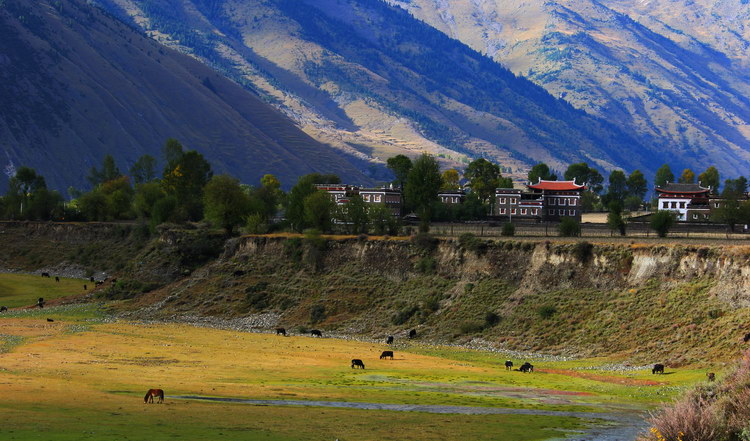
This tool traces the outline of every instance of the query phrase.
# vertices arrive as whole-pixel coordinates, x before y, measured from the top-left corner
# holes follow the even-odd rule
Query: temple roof
[[[565,181],[555,181],[539,180],[539,183],[527,185],[528,189],[543,190],[562,191],[566,191],[585,190],[585,185],[580,185],[575,183],[575,180]]]
[[[659,187],[658,185],[655,189],[657,192],[666,193],[695,194],[704,193],[710,192],[710,188],[703,187],[699,184],[673,183],[668,183],[666,185]]]

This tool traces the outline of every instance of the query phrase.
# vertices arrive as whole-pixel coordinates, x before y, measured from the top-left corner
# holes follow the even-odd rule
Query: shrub
[[[565,237],[576,237],[580,236],[581,230],[580,225],[574,218],[568,217],[563,217],[558,227],[559,235]]]
[[[431,235],[427,233],[421,233],[416,235],[411,238],[411,244],[420,252],[424,254],[429,254],[433,252],[437,249],[438,239]]]
[[[400,325],[405,323],[415,314],[419,311],[419,307],[415,305],[405,307],[398,311],[392,316],[391,321],[394,325]]]
[[[515,234],[515,228],[514,224],[510,223],[505,223],[501,231],[501,235],[509,237],[510,236],[514,236]]]
[[[264,234],[268,232],[269,227],[263,216],[259,214],[252,214],[247,217],[245,224],[245,229],[248,234]]]
[[[593,256],[593,245],[586,241],[582,241],[575,244],[573,248],[573,255],[579,262],[584,263],[588,262]]]
[[[321,236],[320,230],[310,229],[305,231],[304,243],[305,243],[307,250],[307,262],[315,271],[322,269],[325,256],[325,252],[327,247],[327,240]]]
[[[494,312],[490,311],[486,313],[485,318],[485,327],[493,327],[500,323],[501,319],[501,317],[497,314]]]
[[[459,236],[459,245],[464,249],[469,250],[473,252],[479,256],[483,255],[487,250],[488,246],[487,242],[481,239],[477,238],[474,234],[470,233],[464,233]]]
[[[327,317],[326,313],[326,309],[324,305],[320,304],[314,304],[310,311],[310,320],[313,324],[318,323],[322,321]]]
[[[549,305],[540,306],[537,310],[538,315],[543,319],[548,319],[552,317],[557,311],[556,307]]]
[[[424,310],[429,313],[433,313],[439,310],[440,306],[439,299],[438,297],[433,297],[429,299],[424,303]]]
[[[284,253],[286,257],[296,264],[301,263],[304,252],[302,244],[302,240],[299,238],[289,238],[283,242]]]
[[[461,334],[473,334],[477,333],[482,332],[484,328],[483,324],[477,321],[464,321],[459,326],[459,330]]]
[[[435,274],[437,266],[437,261],[433,258],[429,256],[424,256],[419,259],[416,266],[416,270],[421,273],[426,275]]]
[[[676,221],[675,214],[669,211],[658,211],[651,216],[650,223],[650,228],[656,231],[659,237],[666,237],[669,231],[672,227]]]

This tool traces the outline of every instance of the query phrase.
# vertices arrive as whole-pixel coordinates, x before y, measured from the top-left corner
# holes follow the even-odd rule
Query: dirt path
[[[630,441],[635,440],[637,434],[645,428],[644,415],[636,412],[583,412],[504,408],[461,406],[438,405],[390,404],[381,403],[349,402],[303,400],[264,400],[186,395],[170,397],[176,399],[185,399],[248,404],[263,406],[300,406],[344,408],[366,410],[409,411],[442,414],[486,415],[497,414],[534,415],[569,417],[592,420],[594,425],[584,433],[574,434],[564,439],[571,441]]]

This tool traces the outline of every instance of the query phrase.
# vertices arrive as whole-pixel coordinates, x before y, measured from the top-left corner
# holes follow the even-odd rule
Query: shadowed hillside
[[[263,173],[274,173],[287,185],[298,176],[315,171],[340,174],[346,181],[369,183],[369,179],[361,173],[339,152],[310,138],[282,114],[251,93],[196,60],[165,47],[81,0],[39,1],[6,0],[0,3],[0,105],[0,163],[31,166],[45,176],[52,187],[63,190],[70,186],[85,186],[85,175],[91,166],[100,164],[103,155],[112,154],[125,171],[143,153],[161,157],[161,146],[168,137],[178,138],[188,147],[204,154],[217,172],[228,172],[249,183],[256,183]],[[6,186],[6,175],[1,175],[0,188]]]

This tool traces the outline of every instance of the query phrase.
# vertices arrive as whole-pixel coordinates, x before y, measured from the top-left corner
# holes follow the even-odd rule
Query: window
[[[677,203],[676,201],[672,201],[671,204],[671,208],[677,208]]]
[[[576,199],[574,198],[570,198],[569,201],[569,205],[571,206],[575,206],[576,204]]]
[[[551,207],[552,205],[556,205],[556,198],[550,198],[550,203]]]
[[[575,210],[571,210],[573,209],[569,210],[568,209],[569,216],[574,216],[575,214]]]
[[[665,209],[669,208],[669,203],[665,201],[665,202],[662,203],[662,208]]]
[[[692,217],[694,219],[698,219],[698,214],[693,214]]]
[[[565,198],[561,198],[560,200],[560,204],[561,206],[565,206],[567,202],[567,199]]]
[[[364,195],[363,198],[365,202],[370,202],[370,195]]]
[[[517,205],[518,201],[516,198],[511,198],[510,201],[510,203],[515,205],[516,203]]]
[[[506,209],[504,208],[500,208],[499,210],[499,214],[503,215],[506,214]]]
[[[515,208],[511,210],[511,214],[514,215],[516,215],[516,210]]]
[[[506,198],[500,198],[500,202],[498,203],[502,204],[506,204]]]
[[[684,202],[680,202],[679,205],[680,208],[685,208],[685,202],[683,201]]]
[[[549,215],[553,215],[555,214],[555,210],[553,209],[549,209]]]
[[[538,209],[533,209],[532,211],[532,215],[537,215],[538,211]]]
[[[527,215],[527,209],[521,209],[521,215]]]
[[[720,203],[718,202],[715,203],[715,208],[720,208]]]
[[[381,202],[381,195],[375,195],[374,198],[374,202]]]

